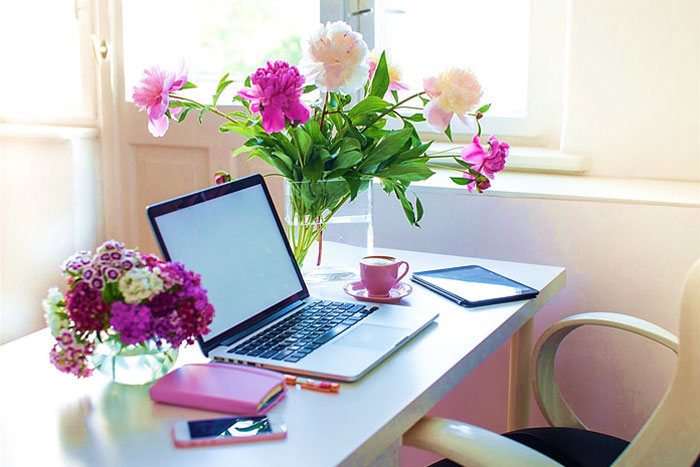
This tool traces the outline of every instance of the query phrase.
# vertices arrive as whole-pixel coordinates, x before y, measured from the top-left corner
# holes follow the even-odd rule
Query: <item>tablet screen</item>
[[[485,302],[494,303],[511,299],[527,298],[522,295],[535,296],[539,291],[477,265],[470,265],[452,268],[429,271],[418,272],[413,275],[420,282],[425,282],[463,300],[470,302]]]

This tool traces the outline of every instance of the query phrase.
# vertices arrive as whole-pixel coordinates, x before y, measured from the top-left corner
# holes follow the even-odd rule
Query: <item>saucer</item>
[[[400,282],[390,289],[389,294],[385,296],[380,296],[370,295],[369,293],[361,281],[358,281],[349,283],[344,286],[344,291],[359,300],[382,303],[395,303],[412,292],[412,287],[408,283]]]

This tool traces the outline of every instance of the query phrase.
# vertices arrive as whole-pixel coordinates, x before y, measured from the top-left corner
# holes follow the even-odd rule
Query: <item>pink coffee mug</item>
[[[387,296],[392,288],[406,275],[409,269],[408,263],[404,261],[400,261],[395,258],[390,256],[373,255],[364,257],[360,260],[360,272],[361,282],[371,296]],[[405,265],[405,269],[403,273],[399,275],[399,269],[401,265]]]

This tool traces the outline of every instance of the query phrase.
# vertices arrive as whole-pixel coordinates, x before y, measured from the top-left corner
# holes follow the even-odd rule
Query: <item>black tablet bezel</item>
[[[474,307],[525,300],[535,298],[539,293],[539,291],[520,282],[479,265],[473,264],[448,268],[443,268],[416,272],[412,274],[411,280],[457,303],[462,306],[469,307]],[[426,279],[426,275],[437,272],[446,272],[459,270],[469,268],[477,268],[500,277],[509,282],[517,285],[521,287],[522,293],[483,300],[470,300],[438,286]]]

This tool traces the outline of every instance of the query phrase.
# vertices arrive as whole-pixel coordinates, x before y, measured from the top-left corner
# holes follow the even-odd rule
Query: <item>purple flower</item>
[[[111,251],[110,258],[113,260],[117,261],[121,260],[123,256],[121,252],[117,251],[113,251],[112,253]]]
[[[298,121],[301,125],[309,119],[309,110],[299,100],[302,93],[302,88],[305,78],[299,74],[298,69],[283,61],[277,61],[273,63],[268,62],[266,68],[259,68],[254,74],[250,76],[252,87],[242,88],[237,95],[252,102],[250,108],[254,112],[262,114],[262,126],[267,133],[279,132],[285,128],[285,117],[291,121]]]
[[[105,322],[109,311],[110,305],[103,301],[100,290],[91,287],[86,281],[79,281],[72,290],[68,291],[65,296],[66,306],[70,319],[75,323],[75,327],[78,332],[91,331],[99,331],[105,329]]]
[[[155,337],[152,317],[148,306],[135,304],[131,305],[125,304],[121,302],[115,302],[112,307],[112,315],[110,322],[115,331],[119,332],[121,341],[127,344],[137,344]]]
[[[107,267],[109,268],[106,268],[104,274],[107,280],[113,281],[117,280],[120,276],[120,272],[115,268],[111,267]]]
[[[90,267],[91,268],[87,268],[83,271],[82,278],[88,282],[97,275],[95,269]]]
[[[509,154],[509,147],[508,143],[498,141],[498,139],[493,135],[489,137],[490,152],[484,162],[483,173],[489,178],[493,179],[495,174],[500,171],[505,167],[505,160]]]
[[[90,286],[94,289],[101,290],[103,289],[105,284],[103,279],[99,277],[94,277],[90,282]]]

